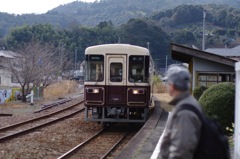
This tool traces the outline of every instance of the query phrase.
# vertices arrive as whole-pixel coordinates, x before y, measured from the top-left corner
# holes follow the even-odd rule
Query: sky
[[[50,10],[62,4],[65,4],[70,3],[77,0],[1,0],[0,3],[0,12],[6,12],[12,14],[21,14],[30,13],[34,13],[38,14],[45,13],[49,10]],[[93,2],[96,0],[82,0],[80,1],[89,2]]]

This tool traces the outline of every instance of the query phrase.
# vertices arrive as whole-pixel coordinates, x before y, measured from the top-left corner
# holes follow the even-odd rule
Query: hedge
[[[231,126],[234,121],[234,115],[235,95],[235,86],[233,83],[227,82],[226,83],[222,83],[215,85],[212,86],[205,91],[202,95],[199,100],[199,103],[202,105],[204,113],[211,118],[217,119],[220,124],[224,129],[227,127],[231,127]]]

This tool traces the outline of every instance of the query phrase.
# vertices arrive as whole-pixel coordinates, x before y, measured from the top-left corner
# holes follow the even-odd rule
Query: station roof
[[[6,50],[0,50],[0,57],[11,58],[15,58],[13,57],[17,54],[13,52],[14,51]]]
[[[173,43],[171,43],[170,46],[172,59],[187,63],[191,62],[192,58],[196,57],[199,58],[204,59],[206,60],[215,62],[231,66],[235,67],[234,66],[237,61],[229,58],[227,58],[223,56],[211,53],[204,51],[200,51],[202,50],[195,49],[181,45]]]
[[[240,45],[238,46],[237,46],[233,48],[209,48],[204,51],[219,55],[229,57],[229,56],[233,56],[240,57]]]

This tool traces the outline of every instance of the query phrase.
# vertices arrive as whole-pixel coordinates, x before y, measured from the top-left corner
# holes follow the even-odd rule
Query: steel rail
[[[2,113],[1,112],[0,117],[3,116],[12,116],[12,114]]]
[[[75,153],[81,148],[88,143],[94,139],[106,130],[107,129],[102,129],[102,130],[98,132],[94,135],[85,141],[76,146],[61,156],[56,159],[65,159],[71,156]]]
[[[124,136],[117,141],[115,145],[112,146],[110,150],[109,148],[109,151],[104,154],[101,158],[102,159],[106,159],[109,154],[114,151],[117,146],[125,139],[128,134],[128,131]]]
[[[14,138],[19,136],[30,132],[35,130],[49,125],[59,121],[62,120],[63,120],[72,116],[85,110],[86,109],[82,108],[72,113],[66,115],[62,117],[60,117],[51,121],[46,122],[42,124],[35,126],[31,128],[26,129],[12,134],[1,137],[0,138],[0,142],[1,142]],[[81,103],[80,101],[80,103],[74,105],[77,105]]]
[[[38,113],[46,110],[52,108],[66,103],[72,101],[72,99],[63,99],[65,100],[61,100],[48,104],[42,106],[41,109],[40,109],[36,111],[34,111],[34,113]]]
[[[96,138],[107,130],[110,127],[106,127],[108,128],[102,129],[102,130],[98,132],[94,135],[85,141],[76,146],[61,156],[56,159],[65,159],[69,158],[79,151],[82,148],[91,141]],[[101,159],[105,159],[112,151],[113,153],[113,151],[121,142],[128,134],[128,132],[126,133],[111,147],[101,158]]]
[[[84,102],[83,101],[83,100],[79,102],[72,105],[70,105],[70,106],[60,110],[55,111],[46,115],[45,115],[31,119],[21,122],[17,123],[7,126],[0,128],[0,132],[3,131],[7,130],[8,129],[14,128],[20,126],[24,125],[22,124],[27,124],[31,122],[35,122],[35,121],[50,117],[50,116],[55,115],[67,110],[72,108]]]

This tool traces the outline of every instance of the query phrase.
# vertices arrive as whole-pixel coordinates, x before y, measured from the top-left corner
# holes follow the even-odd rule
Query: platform
[[[167,121],[168,116],[168,112],[167,112],[160,108],[160,103],[159,101],[155,101],[155,108],[152,115],[146,123],[141,129],[130,141],[116,158],[117,159],[150,159],[154,152],[154,151],[163,132]]]

